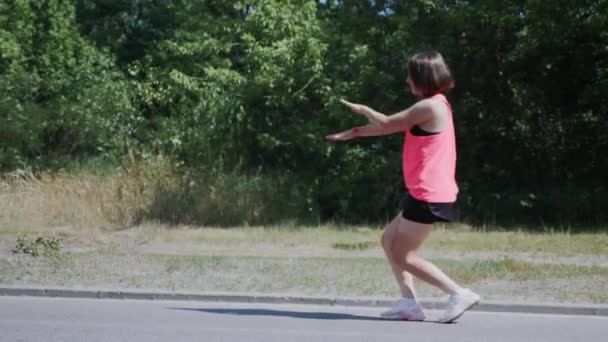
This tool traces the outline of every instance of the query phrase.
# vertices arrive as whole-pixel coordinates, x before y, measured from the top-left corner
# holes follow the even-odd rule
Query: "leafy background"
[[[509,0],[500,2],[449,0],[380,1],[358,0],[329,1],[281,0],[222,1],[165,0],[5,0],[0,3],[0,168],[5,174],[18,170],[66,172],[120,168],[138,161],[165,160],[170,174],[178,180],[157,194],[152,206],[172,208],[152,217],[162,221],[213,224],[265,223],[279,220],[373,222],[393,216],[404,191],[400,168],[401,135],[336,144],[325,141],[324,135],[365,122],[338,104],[343,97],[391,114],[415,102],[405,85],[407,56],[428,48],[440,51],[453,69],[457,86],[449,95],[456,117],[459,157],[457,177],[460,185],[459,220],[476,224],[594,226],[608,223],[608,49],[608,2],[604,0]]]

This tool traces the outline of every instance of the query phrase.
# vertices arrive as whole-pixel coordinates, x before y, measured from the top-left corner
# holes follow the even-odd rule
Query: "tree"
[[[0,140],[1,161],[3,170],[26,165],[30,161],[43,165],[61,165],[62,158],[79,158],[97,154],[101,151],[126,144],[129,128],[137,119],[132,107],[127,85],[121,74],[117,72],[111,57],[96,49],[82,38],[77,30],[74,7],[70,0],[20,1],[4,2],[0,6],[0,30],[2,55],[0,59],[0,91],[3,95],[0,105],[0,125],[3,131]]]

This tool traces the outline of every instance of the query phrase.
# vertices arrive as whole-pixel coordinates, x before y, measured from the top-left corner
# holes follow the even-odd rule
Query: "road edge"
[[[50,297],[73,298],[108,299],[158,300],[224,302],[259,303],[292,304],[357,306],[370,307],[387,307],[393,303],[394,299],[370,297],[319,297],[296,295],[223,292],[168,291],[139,289],[105,289],[83,288],[45,287],[0,286],[0,296],[25,297]],[[472,308],[470,311],[548,314],[594,316],[608,316],[608,305],[600,304],[559,304],[537,303],[511,303],[496,301],[486,301],[482,299],[480,303]],[[444,302],[431,299],[420,299],[421,304],[427,309],[440,309],[446,306]]]

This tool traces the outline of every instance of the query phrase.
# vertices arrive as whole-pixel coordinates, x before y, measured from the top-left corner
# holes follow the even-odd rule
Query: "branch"
[[[313,80],[317,78],[317,76],[315,75],[311,77],[304,86],[293,94],[292,97],[295,97],[304,91],[313,81]]]

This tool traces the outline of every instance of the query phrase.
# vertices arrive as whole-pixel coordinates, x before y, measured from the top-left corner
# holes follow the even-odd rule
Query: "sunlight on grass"
[[[331,225],[313,227],[285,228],[280,227],[210,228],[182,227],[177,228],[151,227],[145,232],[149,240],[173,243],[187,242],[231,245],[272,243],[289,246],[298,245],[324,246],[344,250],[363,250],[373,248],[380,248],[379,240],[381,235],[381,230],[355,226],[339,227]],[[456,225],[454,230],[450,226],[435,229],[425,244],[427,248],[450,251],[483,252],[513,252],[554,254],[559,256],[588,255],[608,255],[608,233],[583,233],[579,234],[557,233],[497,232],[478,232],[464,225]]]
[[[471,230],[461,230],[454,232],[449,229],[440,229],[433,232],[426,244],[430,247],[438,249],[470,251],[524,252],[529,253],[549,253],[564,256],[572,256],[577,254],[608,255],[608,233],[582,233],[578,234],[560,233],[531,233],[519,231],[511,232],[482,232]]]
[[[295,244],[329,245],[336,243],[357,243],[362,241],[379,240],[379,232],[368,228],[354,227],[337,229],[333,226],[325,225],[326,226],[302,227],[297,228],[291,227],[284,228],[280,226],[235,228],[183,227],[171,228],[150,226],[146,233],[149,239],[158,241],[171,242],[216,243],[231,245],[246,243],[276,243],[288,245]]]

